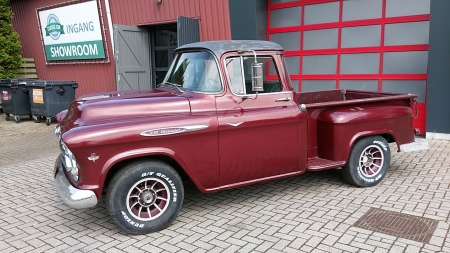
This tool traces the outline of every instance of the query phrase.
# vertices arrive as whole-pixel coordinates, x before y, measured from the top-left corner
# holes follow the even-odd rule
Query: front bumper
[[[55,163],[55,172],[54,176],[55,176],[54,182],[56,187],[57,192],[62,199],[65,204],[72,208],[80,209],[92,207],[96,205],[98,201],[96,196],[94,192],[90,190],[81,190],[76,188],[72,186],[66,177],[63,168],[61,158],[59,155]]]

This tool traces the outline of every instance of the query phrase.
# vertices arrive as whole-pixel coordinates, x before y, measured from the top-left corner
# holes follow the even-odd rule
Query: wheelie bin
[[[31,111],[28,90],[26,87],[27,84],[31,84],[37,81],[33,79],[0,79],[0,92],[2,109],[5,114],[5,120],[8,121],[10,120],[10,116],[13,115],[15,122],[18,123],[20,122],[20,116],[25,115],[31,117]]]
[[[67,109],[72,101],[75,99],[75,89],[78,88],[78,84],[74,81],[44,81],[40,80],[26,85],[28,92],[31,109],[31,113],[34,120],[37,123],[41,122],[41,119],[45,117],[47,126],[49,126],[53,118],[60,112]]]

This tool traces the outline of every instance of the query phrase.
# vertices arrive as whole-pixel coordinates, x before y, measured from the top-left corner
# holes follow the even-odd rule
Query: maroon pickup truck
[[[106,194],[106,206],[114,222],[127,233],[141,234],[164,229],[175,219],[182,205],[184,196],[183,180],[190,180],[203,192],[213,192],[301,174],[308,171],[342,168],[343,178],[352,184],[361,187],[375,186],[384,178],[390,165],[390,143],[394,142],[399,146],[414,142],[413,107],[416,95],[383,93],[351,90],[333,90],[309,92],[295,92],[286,69],[283,49],[276,43],[264,41],[216,41],[188,44],[175,50],[174,60],[163,82],[153,90],[121,91],[84,96],[71,103],[68,110],[59,115],[60,122],[55,131],[60,139],[61,154],[55,162],[55,185],[64,203],[74,208],[87,208],[95,205],[102,195]]]

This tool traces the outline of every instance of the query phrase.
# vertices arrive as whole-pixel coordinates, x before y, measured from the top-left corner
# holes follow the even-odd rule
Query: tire
[[[33,117],[35,123],[40,123],[41,121],[41,116],[35,115]]]
[[[9,113],[5,113],[5,121],[9,121],[10,119],[10,114]]]
[[[113,177],[109,185],[106,196],[106,203],[108,211],[113,221],[119,228],[128,233],[133,234],[144,234],[161,230],[169,226],[176,217],[180,210],[183,202],[184,194],[184,189],[182,181],[180,177],[176,171],[166,163],[155,160],[143,160],[128,165]]]
[[[52,119],[51,117],[47,117],[46,120],[46,124],[48,127],[51,123]]]
[[[20,123],[20,116],[18,115],[14,115],[14,119],[16,123]]]
[[[361,187],[368,187],[377,185],[385,176],[390,165],[390,160],[391,158],[389,145],[383,137],[379,136],[371,136],[360,139],[354,146],[347,163],[342,169],[342,173],[345,180],[354,185]]]

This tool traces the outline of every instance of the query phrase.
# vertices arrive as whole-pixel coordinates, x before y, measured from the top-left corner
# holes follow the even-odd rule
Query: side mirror
[[[262,72],[263,63],[260,63],[256,62],[256,58],[254,63],[252,63],[252,91],[258,92],[262,92],[264,91],[263,86],[263,70]]]

